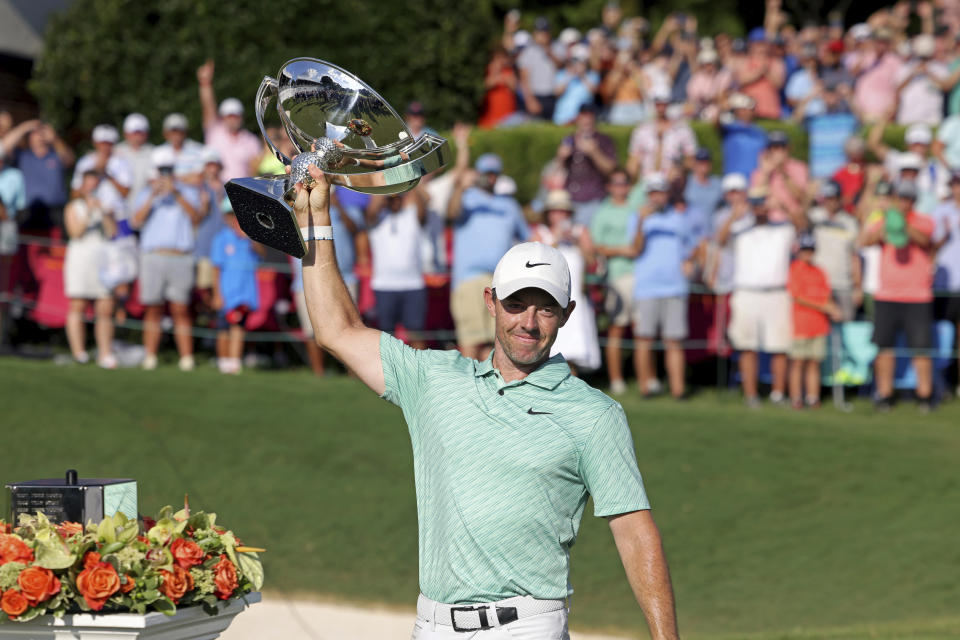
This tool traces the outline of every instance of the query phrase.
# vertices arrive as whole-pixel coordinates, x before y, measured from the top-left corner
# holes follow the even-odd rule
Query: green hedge
[[[476,129],[471,135],[471,155],[473,159],[483,153],[494,152],[502,157],[504,164],[504,173],[514,178],[518,187],[517,199],[523,203],[528,203],[536,194],[541,170],[554,155],[562,139],[573,131],[573,127],[561,127],[550,124],[530,124],[511,128],[486,130]],[[808,142],[806,131],[801,127],[784,121],[764,121],[759,123],[766,130],[782,130],[788,135],[792,155],[804,161],[808,160]],[[721,138],[718,128],[708,123],[693,122],[692,126],[699,145],[710,150],[715,160],[715,169],[718,173],[722,168]],[[625,163],[627,155],[627,147],[632,127],[624,126],[599,125],[599,130],[611,137],[616,145],[618,161]],[[884,143],[895,148],[902,148],[904,127],[890,126],[884,133]],[[866,135],[866,129],[861,134]]]

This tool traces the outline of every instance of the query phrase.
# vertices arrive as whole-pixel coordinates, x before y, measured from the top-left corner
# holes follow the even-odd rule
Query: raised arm
[[[213,59],[209,59],[197,69],[197,75],[199,90],[199,95],[202,111],[202,125],[205,130],[217,122],[218,116],[215,94],[212,85],[214,74],[214,63]]]
[[[609,524],[631,588],[645,615],[652,640],[675,640],[679,638],[672,585],[659,531],[649,510],[642,510],[615,516],[609,519]]]
[[[344,283],[336,261],[335,249],[331,240],[314,240],[307,243],[307,253],[302,262],[304,295],[316,342],[329,351],[350,369],[369,387],[380,396],[386,390],[379,347],[381,332],[366,327]],[[327,226],[331,224],[329,208],[329,184],[321,171],[311,164],[308,171],[316,183],[309,190],[298,182],[294,211],[300,227]]]

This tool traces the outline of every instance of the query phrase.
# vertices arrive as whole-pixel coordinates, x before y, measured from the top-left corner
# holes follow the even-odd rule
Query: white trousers
[[[566,608],[554,611],[522,618],[503,626],[485,630],[461,632],[454,631],[452,625],[428,621],[418,617],[410,640],[569,640]]]

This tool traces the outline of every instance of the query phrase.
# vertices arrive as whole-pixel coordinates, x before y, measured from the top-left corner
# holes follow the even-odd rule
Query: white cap
[[[571,46],[569,54],[571,59],[579,61],[588,61],[590,57],[590,46],[585,44],[582,43]]]
[[[716,64],[719,58],[715,49],[709,48],[701,50],[697,57],[697,63],[701,65],[710,64]]]
[[[567,261],[558,250],[550,246],[536,242],[528,242],[515,245],[501,258],[496,267],[493,278],[492,285],[498,299],[502,300],[524,288],[538,288],[552,296],[562,308],[569,306],[571,287],[571,277]]]
[[[565,45],[570,45],[580,41],[582,38],[580,31],[575,28],[567,27],[561,31],[558,37],[559,42]]]
[[[907,145],[918,144],[930,144],[932,141],[932,132],[928,124],[921,123],[915,123],[907,128],[904,137],[905,142]]]
[[[854,40],[858,41],[867,39],[871,37],[872,33],[870,26],[865,23],[859,23],[851,26],[849,33]]]
[[[934,55],[935,47],[935,41],[933,36],[929,34],[920,34],[913,39],[912,48],[913,53],[918,57],[923,58],[929,58]]]
[[[724,176],[721,182],[722,191],[725,193],[736,190],[746,190],[748,185],[746,177],[740,173],[731,173]]]
[[[653,89],[650,93],[651,98],[653,102],[666,103],[671,102],[671,96],[670,91],[663,87],[658,87]]]
[[[139,113],[132,113],[125,117],[123,125],[123,132],[127,133],[141,132],[148,133],[150,128],[148,119],[143,115]]]
[[[753,109],[755,106],[755,102],[751,97],[741,93],[735,93],[730,96],[728,103],[730,108],[734,110],[741,109]]]
[[[644,189],[646,193],[657,192],[666,192],[668,189],[668,183],[665,177],[662,173],[656,172],[654,173],[648,174],[644,180]]]
[[[244,111],[242,103],[236,98],[227,98],[221,102],[218,113],[221,117],[234,116],[242,116]]]
[[[203,164],[214,162],[222,165],[222,160],[221,155],[217,149],[206,145],[202,150],[201,155],[201,159]]]
[[[92,141],[95,143],[116,143],[118,140],[118,134],[117,130],[114,126],[107,124],[102,124],[94,127],[92,134]]]
[[[554,189],[549,191],[543,205],[543,212],[558,210],[570,212],[574,212],[574,206],[569,192],[564,189]]]
[[[519,30],[514,33],[513,40],[513,48],[518,49],[523,48],[529,44],[532,38],[529,32],[525,30]]]
[[[181,113],[169,113],[164,119],[162,125],[163,131],[172,130],[188,130],[188,121],[185,115]]]
[[[516,194],[517,190],[517,185],[515,180],[509,176],[503,175],[499,175],[494,185],[493,192],[496,195],[512,196]]]
[[[923,162],[922,158],[918,154],[911,152],[904,152],[906,153],[901,153],[897,159],[897,165],[898,171],[907,170],[915,170],[919,171],[922,168]]]
[[[176,163],[176,157],[173,151],[165,144],[154,149],[151,155],[151,159],[155,167],[173,167]]]

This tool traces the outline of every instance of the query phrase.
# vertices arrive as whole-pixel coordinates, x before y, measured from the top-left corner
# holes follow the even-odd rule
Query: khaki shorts
[[[612,326],[625,327],[630,325],[634,282],[634,277],[632,273],[628,273],[617,278],[609,283],[605,299],[605,310]]]
[[[451,312],[455,325],[458,344],[466,347],[494,343],[495,331],[494,319],[490,314],[485,304],[483,292],[485,288],[490,286],[492,279],[492,274],[484,274],[458,284],[451,296]]]
[[[195,287],[199,289],[210,289],[214,287],[215,268],[210,259],[205,257],[197,258],[196,271]]]
[[[294,291],[292,295],[299,323],[304,337],[309,338],[314,338],[314,332],[307,309],[304,291]],[[345,284],[351,297],[356,303],[358,292],[358,283]]]
[[[788,292],[784,289],[768,291],[739,290],[733,293],[730,300],[731,314],[728,336],[733,347],[740,351],[757,351],[771,353],[789,353],[792,341],[792,301]]]
[[[827,335],[804,338],[794,338],[790,350],[790,358],[797,360],[807,360],[821,362],[825,359],[827,348]]]

